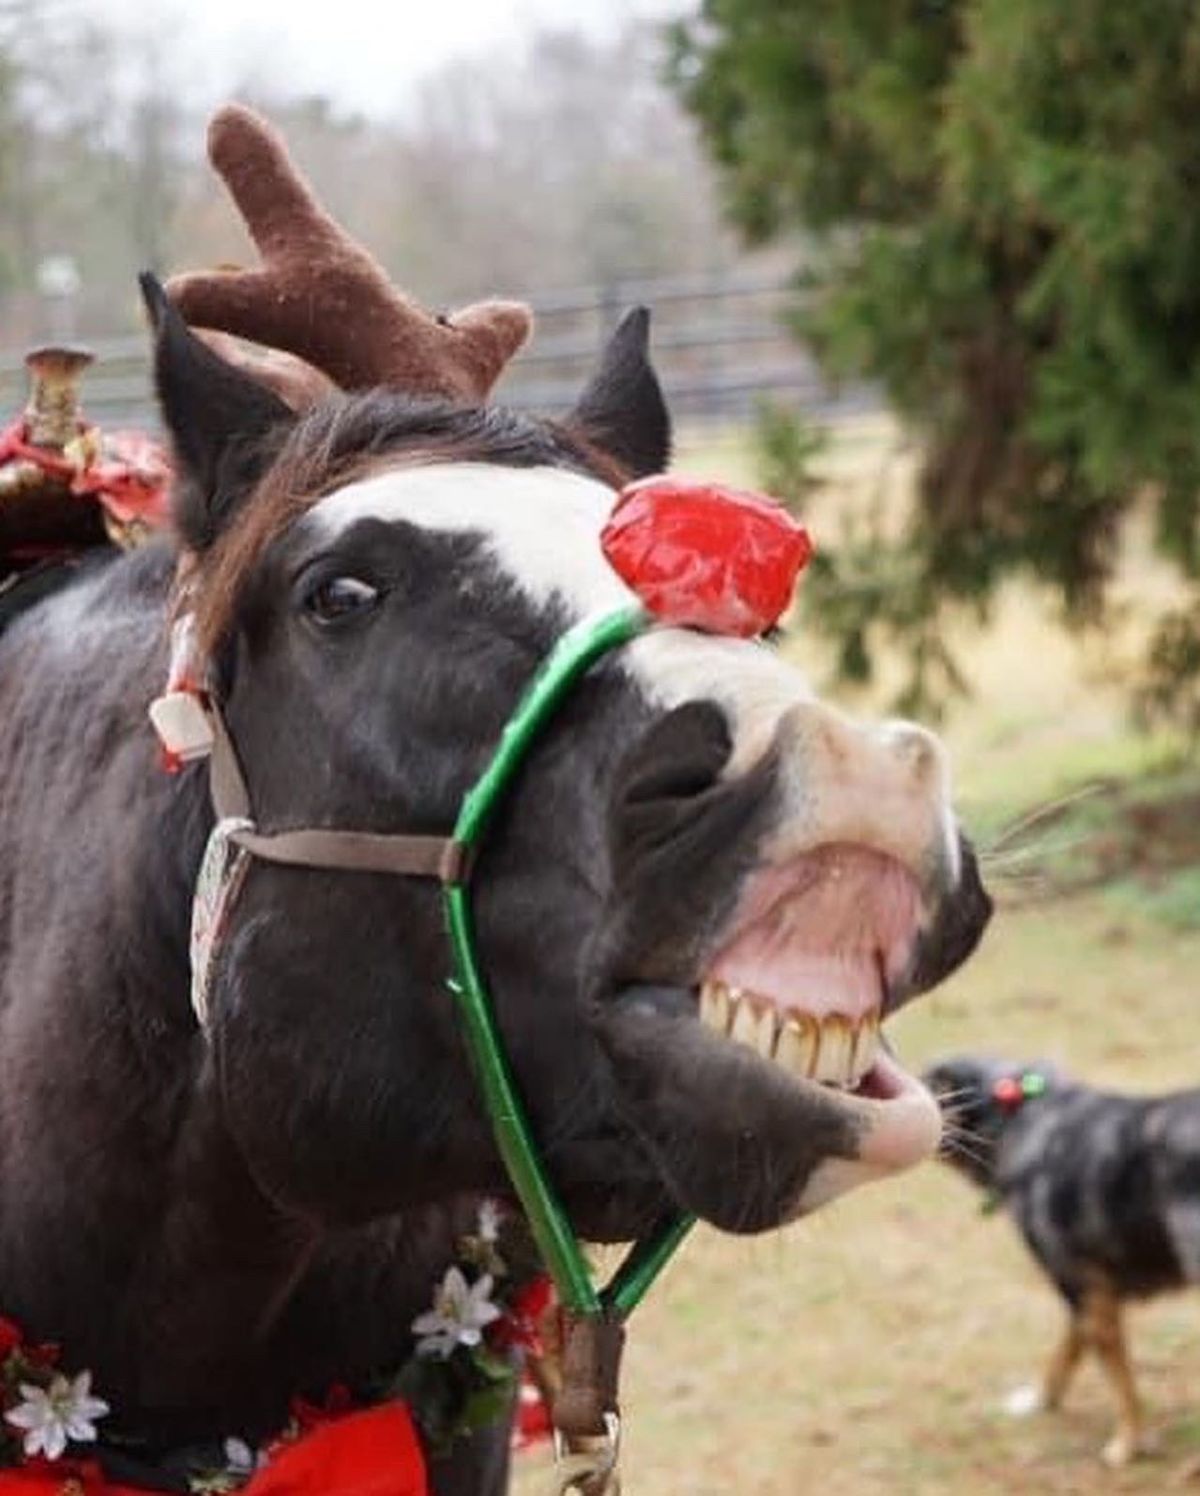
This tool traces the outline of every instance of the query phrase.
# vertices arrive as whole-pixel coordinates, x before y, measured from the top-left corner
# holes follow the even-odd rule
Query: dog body
[[[971,1057],[942,1062],[925,1075],[953,1122],[945,1156],[1008,1211],[1034,1256],[1069,1308],[1067,1329],[1027,1410],[1057,1408],[1082,1357],[1094,1354],[1113,1385],[1119,1407],[1118,1425],[1103,1454],[1108,1464],[1125,1464],[1144,1444],[1144,1418],[1128,1355],[1122,1315],[1123,1301],[1200,1283],[1200,1088],[1159,1097],[1132,1097],[1102,1092],[1063,1079],[1047,1070]]]

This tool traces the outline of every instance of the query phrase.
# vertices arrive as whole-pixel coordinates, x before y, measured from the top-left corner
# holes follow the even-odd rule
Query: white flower
[[[6,1421],[23,1431],[23,1449],[27,1456],[42,1454],[52,1461],[62,1456],[69,1441],[90,1442],[96,1439],[95,1421],[111,1411],[106,1401],[91,1395],[91,1372],[86,1370],[71,1380],[60,1374],[54,1376],[47,1390],[24,1382],[19,1386],[24,1400],[5,1414]]]
[[[499,1232],[502,1216],[500,1207],[497,1201],[491,1198],[484,1198],[479,1207],[477,1233],[479,1238],[486,1244],[494,1245],[498,1240]]]
[[[417,1317],[412,1324],[413,1333],[421,1337],[416,1348],[417,1355],[448,1358],[459,1345],[473,1347],[481,1342],[483,1328],[501,1316],[501,1310],[490,1301],[494,1278],[486,1273],[469,1287],[460,1268],[452,1266],[446,1273],[436,1293],[433,1309]]]
[[[227,1471],[231,1475],[239,1477],[247,1477],[267,1464],[266,1452],[253,1450],[247,1442],[237,1437],[229,1437],[224,1440],[223,1449]]]

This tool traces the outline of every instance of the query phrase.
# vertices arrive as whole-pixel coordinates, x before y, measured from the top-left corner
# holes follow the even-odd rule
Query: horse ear
[[[138,278],[155,339],[154,368],[157,396],[177,461],[177,479],[173,496],[173,517],[186,546],[200,551],[211,545],[268,465],[266,436],[296,419],[291,409],[262,384],[227,363],[191,332],[156,277],[146,272]]]
[[[670,416],[648,352],[650,313],[644,306],[629,310],[608,341],[597,369],[566,423],[628,470],[633,478],[663,471],[669,463],[672,445]]]

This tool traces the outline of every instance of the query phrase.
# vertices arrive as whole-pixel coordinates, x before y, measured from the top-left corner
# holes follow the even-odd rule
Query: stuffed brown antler
[[[294,404],[308,404],[321,390],[320,370],[345,390],[384,385],[419,394],[466,400],[486,398],[504,366],[530,335],[531,310],[520,302],[490,301],[474,304],[445,319],[431,316],[394,287],[376,261],[323,210],[291,161],[281,136],[259,116],[243,106],[226,105],[212,118],[208,134],[209,157],[237,204],[264,262],[261,269],[187,274],[173,278],[166,289],[185,319],[196,327],[231,333],[301,358],[314,368],[307,370],[273,354],[239,362]]]

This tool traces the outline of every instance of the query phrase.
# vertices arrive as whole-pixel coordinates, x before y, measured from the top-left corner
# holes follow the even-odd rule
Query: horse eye
[[[335,624],[372,609],[379,601],[380,593],[377,588],[358,578],[350,576],[337,576],[320,582],[306,594],[303,607],[313,619],[322,624]]]

